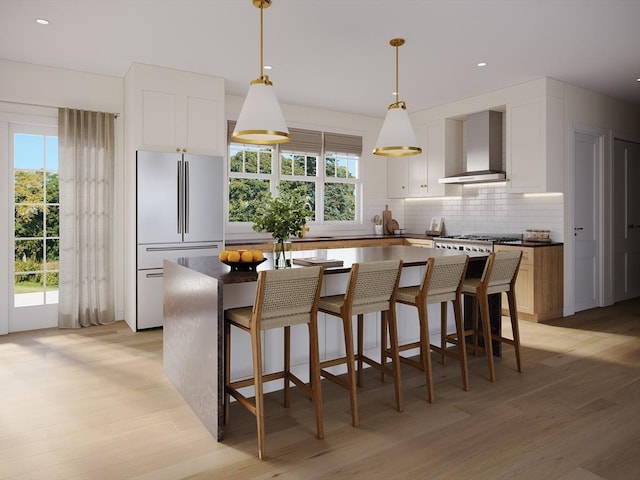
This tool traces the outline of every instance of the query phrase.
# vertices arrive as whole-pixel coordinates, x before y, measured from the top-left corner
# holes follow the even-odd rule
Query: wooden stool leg
[[[382,366],[381,371],[381,381],[385,383],[386,377],[386,373],[388,352],[387,351],[388,347],[387,332],[387,327],[385,315],[381,315],[381,320],[380,324],[381,330],[380,329],[381,337],[380,343],[381,347],[381,358],[380,362]]]
[[[230,381],[230,364],[231,348],[230,329],[231,325],[225,322],[224,329],[225,348],[224,353],[225,364],[224,365],[224,424],[229,424],[230,420],[230,396],[227,390],[227,386],[229,385]]]
[[[264,410],[263,384],[261,355],[260,332],[255,330],[251,330],[251,337],[253,357],[253,367],[255,394],[255,409],[258,443],[258,457],[263,460],[266,456],[265,433]]]
[[[433,404],[435,400],[430,350],[430,342],[427,305],[421,302],[417,305],[416,303],[420,325],[420,343],[421,359],[425,377],[428,393],[428,402]]]
[[[488,299],[488,295],[484,292],[478,295],[478,300],[480,304],[481,314],[480,314],[483,331],[484,348],[486,352],[489,372],[489,377],[491,382],[495,382],[495,374],[492,344],[492,337],[490,327],[490,321]]]
[[[386,320],[389,326],[389,334],[391,345],[391,349],[394,372],[394,379],[396,398],[397,410],[402,413],[403,409],[403,396],[401,378],[401,374],[399,354],[398,334],[397,331],[397,319],[396,319],[394,306],[392,305],[390,310],[382,313],[388,318]]]
[[[471,301],[472,307],[471,305],[472,311],[472,329],[473,331],[472,340],[474,347],[474,355],[477,356],[479,342],[478,341],[478,321],[479,301],[477,296],[473,296]]]
[[[461,301],[459,296],[453,302],[454,314],[456,326],[456,333],[458,340],[458,349],[463,387],[465,391],[469,391],[469,382],[468,369],[466,345],[464,334],[464,328]]]
[[[447,306],[446,302],[441,302],[441,361],[442,365],[446,365],[446,356],[445,351],[447,342],[446,338],[447,334]],[[459,339],[460,342],[460,336]]]
[[[364,328],[363,321],[363,315],[359,314],[357,317],[357,385],[362,386],[363,382],[362,378],[363,364],[363,346],[364,342],[363,337],[363,332]]]
[[[516,356],[517,368],[518,372],[522,372],[521,362],[520,347],[519,324],[518,326],[517,307],[514,292],[511,290],[507,292],[507,296],[509,305],[509,309],[511,321],[515,352]]]
[[[357,403],[356,378],[355,369],[355,362],[353,342],[352,320],[350,315],[343,318],[343,321],[347,370],[352,418],[352,425],[356,428],[359,424],[358,410]]]
[[[310,377],[309,381],[312,391],[312,398],[315,409],[317,437],[320,439],[324,438],[323,421],[323,410],[321,388],[321,383],[319,361],[319,350],[317,324],[316,322],[311,322],[308,324],[309,330],[310,356]]]
[[[290,326],[285,326],[284,329],[284,391],[284,407],[289,409],[290,403]]]

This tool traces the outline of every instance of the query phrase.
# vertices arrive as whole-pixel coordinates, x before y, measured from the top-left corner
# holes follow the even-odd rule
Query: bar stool
[[[390,260],[358,263],[352,265],[349,281],[344,295],[321,297],[319,303],[319,311],[342,319],[345,343],[345,356],[320,362],[321,376],[349,390],[352,421],[354,428],[359,425],[356,384],[362,386],[362,374],[363,362],[394,377],[397,410],[402,412],[403,406],[395,309],[395,298],[402,267],[402,260]],[[393,370],[363,355],[363,325],[364,313],[382,312],[382,329],[387,324],[391,341],[391,355],[393,359]],[[325,370],[324,368],[347,363],[347,381]],[[357,354],[354,353],[352,315],[357,315]],[[357,361],[357,383],[355,368]]]
[[[447,302],[451,301],[453,305],[457,335],[462,336],[464,331],[461,307],[461,290],[468,263],[468,255],[433,257],[428,259],[424,276],[420,285],[403,287],[399,288],[396,298],[397,303],[417,307],[420,330],[420,340],[398,346],[400,352],[416,348],[420,348],[420,361],[400,356],[400,361],[424,371],[428,392],[428,399],[429,403],[434,403],[434,393],[430,349],[439,352],[443,357],[450,356],[459,360],[460,364],[462,381],[464,390],[468,390],[468,375],[466,350],[464,341],[460,345],[459,351],[455,352],[447,349],[444,340],[447,329]],[[429,335],[428,312],[427,304],[441,303],[441,323],[442,341],[440,346],[431,345]],[[383,359],[390,355],[384,344],[383,349]]]
[[[494,340],[514,346],[518,372],[522,372],[521,365],[519,330],[514,286],[519,268],[522,252],[516,251],[490,253],[481,278],[464,279],[462,286],[462,293],[473,298],[472,329],[465,331],[465,336],[473,335],[473,345],[467,345],[477,350],[483,350],[487,357],[490,381],[495,382],[495,372],[493,355],[492,340]],[[507,297],[512,328],[513,338],[505,338],[501,332],[491,333],[488,295],[505,292]],[[480,318],[482,325],[482,332],[478,328],[478,309],[480,313]],[[483,337],[483,346],[478,345],[478,335]]]
[[[290,382],[294,383],[309,397],[314,401],[315,409],[317,438],[323,438],[323,424],[318,342],[317,311],[323,272],[323,268],[318,266],[311,267],[260,271],[258,277],[254,306],[229,309],[225,311],[224,319],[225,337],[225,423],[229,422],[230,413],[229,406],[231,396],[256,416],[259,458],[264,459],[266,455],[263,383],[284,378],[284,406],[289,407],[289,396]],[[231,333],[231,325],[251,335],[253,366],[253,378],[237,381],[230,381]],[[290,372],[290,326],[307,323],[309,330],[310,381],[308,385]],[[262,365],[261,332],[265,330],[284,326],[284,371],[264,375]],[[237,389],[251,385],[255,385],[255,398],[253,403]]]

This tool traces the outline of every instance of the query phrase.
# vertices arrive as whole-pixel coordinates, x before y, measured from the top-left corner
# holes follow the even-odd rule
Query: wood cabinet
[[[404,243],[405,245],[414,247],[429,248],[433,248],[434,244],[433,240],[431,239],[419,238],[405,238]]]
[[[506,148],[506,160],[507,190],[516,193],[526,193],[561,192],[563,188],[563,136],[564,128],[562,99],[554,96],[545,96],[507,105]]]
[[[522,258],[516,281],[515,294],[519,318],[539,322],[561,317],[563,313],[563,245],[556,245],[533,247],[522,247],[502,245],[495,245],[494,252],[522,250]],[[507,297],[503,294],[503,314],[508,315]]]
[[[423,149],[423,154],[406,157],[393,157],[388,159],[388,198],[414,198],[453,195],[459,195],[461,191],[460,185],[445,185],[438,182],[439,178],[461,172],[462,154],[462,123],[452,119],[443,119],[429,124],[415,127],[416,134]]]
[[[172,151],[206,154],[224,155],[226,150],[224,112],[224,80],[220,78],[141,64],[134,64],[125,77],[125,91],[133,113],[134,121],[132,132],[136,149],[167,152]]]

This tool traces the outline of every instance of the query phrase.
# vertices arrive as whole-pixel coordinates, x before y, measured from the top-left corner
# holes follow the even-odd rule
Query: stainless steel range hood
[[[495,111],[484,111],[467,116],[467,148],[466,171],[457,175],[440,178],[438,183],[447,184],[466,184],[505,181],[506,177],[505,173],[502,169],[502,113]]]

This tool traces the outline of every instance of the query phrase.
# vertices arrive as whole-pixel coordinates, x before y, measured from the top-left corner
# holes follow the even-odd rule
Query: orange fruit
[[[241,255],[240,256],[242,262],[252,262],[253,260],[253,255],[251,251],[243,251]]]
[[[227,260],[227,261],[232,263],[239,262],[240,260],[240,253],[236,251],[231,251],[228,253]]]
[[[262,252],[257,250],[253,250],[252,253],[253,261],[255,262],[262,261],[264,258],[264,256]]]
[[[223,250],[219,255],[219,260],[223,261],[227,261],[229,253],[231,253],[227,250]]]

